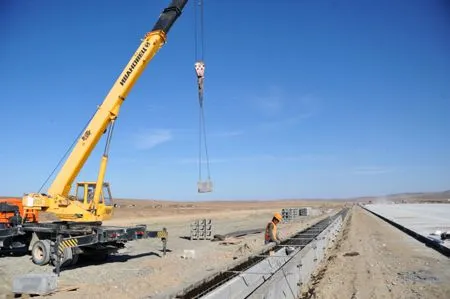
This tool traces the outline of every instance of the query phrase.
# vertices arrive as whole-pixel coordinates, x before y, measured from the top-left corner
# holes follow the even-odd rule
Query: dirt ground
[[[209,218],[213,220],[214,234],[223,234],[239,230],[263,228],[275,211],[279,211],[284,207],[314,207],[312,215],[292,224],[281,224],[280,229],[284,235],[290,235],[324,218],[343,203],[334,204],[319,202],[247,202],[239,203],[227,202],[205,203],[175,203],[144,201],[120,201],[113,220],[105,221],[103,225],[124,225],[147,224],[149,230],[158,230],[166,227],[169,233],[168,246],[169,251],[164,258],[162,251],[162,242],[158,239],[147,239],[130,242],[126,249],[122,250],[119,255],[111,256],[107,262],[95,264],[91,261],[81,261],[75,266],[62,271],[58,282],[60,287],[77,287],[76,291],[66,291],[51,295],[51,298],[173,298],[172,295],[222,269],[247,257],[252,253],[263,249],[263,233],[246,236],[237,240],[237,244],[227,245],[207,240],[188,240],[191,221],[198,218]],[[32,263],[29,256],[0,257],[0,298],[12,298],[11,288],[13,277],[21,274],[49,272],[53,270],[52,266],[37,266]],[[184,250],[195,250],[195,258],[191,259],[182,258]]]
[[[450,298],[450,262],[448,258],[421,243],[359,207],[355,206],[348,220],[348,224],[343,231],[342,239],[330,253],[324,266],[317,272],[309,288],[309,292],[302,298],[436,298]]]
[[[54,298],[113,298],[173,298],[174,294],[218,271],[222,270],[264,248],[262,234],[249,235],[237,240],[237,244],[224,245],[219,242],[203,241],[191,241],[186,238],[190,232],[189,223],[196,218],[212,218],[215,235],[239,230],[261,228],[269,221],[273,212],[285,207],[298,206],[310,206],[314,208],[314,215],[292,224],[282,224],[280,229],[286,235],[292,234],[318,221],[342,207],[343,203],[309,202],[290,201],[286,202],[256,202],[176,203],[145,201],[125,201],[120,201],[113,220],[105,221],[104,225],[124,225],[147,224],[150,231],[167,227],[169,234],[167,257],[162,255],[162,243],[157,239],[149,239],[130,242],[125,250],[101,264],[82,260],[75,267],[63,270],[59,279],[59,287],[77,287],[75,291],[62,291],[49,297]],[[316,273],[302,298],[450,298],[450,260],[358,207],[353,206],[340,240],[330,251],[326,260]],[[11,285],[14,276],[29,273],[52,272],[52,266],[39,267],[33,264],[28,256],[14,257],[0,257],[0,298],[12,298]],[[184,249],[195,250],[195,259],[182,259]]]

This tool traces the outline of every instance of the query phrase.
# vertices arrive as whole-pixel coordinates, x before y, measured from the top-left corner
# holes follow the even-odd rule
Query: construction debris
[[[236,251],[233,257],[233,259],[236,259],[247,255],[253,252],[254,248],[247,243],[245,243],[239,247]]]
[[[228,237],[226,238],[218,244],[223,245],[236,245],[242,243],[242,241],[244,240],[233,237]]]
[[[194,259],[195,257],[195,250],[185,250],[184,249],[182,258],[185,259]]]
[[[359,252],[355,252],[357,251],[353,252],[348,252],[342,255],[345,256],[350,256],[350,257],[354,256],[358,256],[359,254]]]
[[[261,233],[262,231],[263,233],[264,229],[258,228],[259,229],[242,230],[228,233],[224,235],[216,234],[212,240],[213,241],[224,241],[229,238],[233,237],[236,238],[248,235]]]

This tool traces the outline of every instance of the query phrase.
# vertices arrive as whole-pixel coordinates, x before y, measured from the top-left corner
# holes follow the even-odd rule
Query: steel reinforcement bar
[[[281,243],[258,254],[250,256],[247,260],[229,269],[218,273],[211,277],[184,290],[175,297],[180,299],[197,298],[209,299],[224,298],[230,299],[235,298],[298,298],[301,286],[309,281],[311,275],[317,265],[324,256],[328,244],[337,234],[349,209],[344,209],[339,212],[322,220]],[[276,287],[271,286],[276,283]]]
[[[450,257],[450,248],[447,247],[441,244],[435,240],[428,238],[418,233],[387,218],[379,214],[374,212],[367,208],[361,205],[360,206],[361,208],[367,211],[383,220],[388,223],[400,230],[404,232],[410,236],[423,243],[427,246],[433,249],[446,256],[446,257]]]

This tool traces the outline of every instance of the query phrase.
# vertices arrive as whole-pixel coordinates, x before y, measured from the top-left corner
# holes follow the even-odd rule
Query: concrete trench
[[[309,282],[313,273],[326,254],[326,251],[331,241],[334,240],[342,227],[343,217],[341,216],[335,219],[326,229],[317,236],[317,238],[303,248],[289,256],[290,260],[276,271],[273,276],[266,281],[253,292],[244,298],[255,298],[274,299],[287,298],[298,299],[301,293],[301,288]],[[234,297],[226,297],[229,298],[236,298]]]
[[[323,220],[297,234],[280,245],[275,246],[271,255],[269,250],[264,253],[250,257],[248,261],[243,263],[237,267],[224,271],[212,279],[201,284],[183,294],[179,294],[176,298],[229,299],[251,298],[256,299],[278,299],[285,298],[296,299],[300,297],[302,287],[310,281],[312,274],[323,259],[330,242],[336,238],[341,228],[348,209],[344,209],[338,213]]]

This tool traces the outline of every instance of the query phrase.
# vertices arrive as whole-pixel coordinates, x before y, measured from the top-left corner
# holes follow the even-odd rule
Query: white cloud
[[[267,116],[275,116],[280,114],[283,110],[283,104],[284,104],[282,100],[279,96],[269,96],[262,98],[258,98],[259,103],[259,108],[262,113]]]
[[[135,147],[140,150],[145,150],[150,149],[156,146],[169,141],[173,139],[173,136],[171,130],[163,129],[153,129],[136,135],[135,138]]]
[[[268,117],[274,117],[278,116],[283,112],[285,104],[282,95],[281,89],[277,87],[271,87],[267,95],[262,96],[258,96],[254,99],[254,103],[256,108],[263,116]]]
[[[304,161],[302,162],[311,161],[320,161],[333,159],[333,156],[329,155],[315,154],[302,154],[300,155],[274,155],[266,156],[268,160],[269,159],[283,161]]]
[[[146,107],[147,111],[150,112],[156,112],[162,109],[162,106],[154,104],[148,104]]]
[[[210,159],[209,161],[211,164],[220,163],[236,163],[251,162],[266,161],[289,162],[308,162],[329,159],[333,157],[325,155],[308,154],[298,155],[279,155],[263,154],[261,155],[248,156],[238,157],[230,157]],[[198,158],[184,158],[176,160],[175,159],[175,163],[180,164],[198,164]],[[202,164],[206,163],[206,161],[203,161]]]
[[[244,131],[240,130],[235,130],[237,131],[232,131],[216,132],[211,134],[212,136],[221,137],[230,137],[239,136],[244,134]]]
[[[301,114],[291,117],[283,118],[278,120],[270,121],[265,122],[261,123],[259,127],[262,129],[274,129],[282,127],[287,127],[292,126],[297,124],[303,119],[304,119],[308,118],[312,116],[312,112],[307,114]]]
[[[197,157],[197,159],[193,158],[183,158],[176,161],[177,164],[198,164],[199,162]],[[225,159],[209,159],[209,163],[211,164],[224,163],[229,162],[229,160]],[[202,160],[202,164],[206,164],[207,162],[203,157]]]
[[[382,174],[389,173],[394,171],[394,169],[390,167],[375,166],[372,166],[368,167],[360,167],[353,169],[353,174],[358,175],[377,175]]]
[[[222,131],[210,130],[212,131],[207,130],[206,135],[207,138],[212,137],[233,137],[240,136],[244,134],[244,130],[236,130]],[[199,131],[198,130],[190,129],[174,129],[176,128],[169,130],[171,132],[177,135],[177,136],[186,137],[186,136],[191,137],[197,137],[199,133]]]
[[[285,95],[283,91],[279,88],[272,88],[269,92],[267,96],[256,98],[256,108],[266,120],[258,126],[262,129],[273,129],[281,127],[292,126],[297,124],[302,120],[312,117],[317,114],[319,106],[319,99],[311,94],[307,94],[299,96],[295,95]]]

